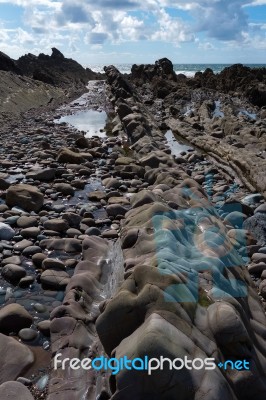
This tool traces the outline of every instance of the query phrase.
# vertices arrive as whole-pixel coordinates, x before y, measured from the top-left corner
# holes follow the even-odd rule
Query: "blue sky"
[[[63,0],[14,0],[8,1],[0,0],[0,50],[15,58],[27,53],[39,54],[41,52],[49,54],[54,46],[61,50],[67,57],[72,57],[84,65],[119,63],[148,63],[162,57],[167,57],[175,63],[266,63],[266,0],[153,0]]]

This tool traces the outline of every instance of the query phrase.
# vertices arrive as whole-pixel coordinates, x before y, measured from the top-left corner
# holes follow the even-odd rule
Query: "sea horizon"
[[[211,68],[215,74],[221,72],[224,68],[229,67],[236,64],[241,64],[248,67],[253,68],[259,68],[266,67],[266,63],[242,63],[237,63],[173,63],[174,71],[178,74],[183,74],[189,77],[193,77],[197,71],[204,72],[207,68]],[[131,66],[135,64],[140,65],[143,63],[115,63],[111,64],[118,68],[121,73],[131,73]],[[85,66],[95,72],[102,73],[104,72],[104,67],[107,64],[103,64],[97,63],[99,64],[89,64]],[[150,64],[149,62],[145,64]]]

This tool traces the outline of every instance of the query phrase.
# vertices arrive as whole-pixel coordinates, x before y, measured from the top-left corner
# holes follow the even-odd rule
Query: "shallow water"
[[[102,111],[88,110],[77,111],[73,114],[64,116],[54,122],[58,123],[66,123],[81,131],[86,131],[86,137],[89,138],[95,135],[102,137],[106,137],[106,132],[103,130],[105,126],[108,119],[106,112]]]
[[[238,116],[239,115],[242,115],[247,117],[252,120],[256,120],[257,116],[256,113],[253,113],[248,111],[244,109],[240,109],[239,112]]]
[[[106,189],[102,186],[101,181],[101,179],[95,178],[89,178],[84,188],[80,190],[76,189],[73,197],[63,197],[65,196],[60,197],[56,200],[52,201],[54,205],[60,205],[62,204],[68,206],[73,206],[78,204],[79,203],[83,203],[87,204],[89,203],[87,195],[89,193],[98,190],[104,191]]]
[[[180,143],[175,137],[172,131],[173,130],[168,130],[165,135],[165,137],[167,141],[167,143],[171,151],[171,154],[176,156],[180,156],[181,152],[187,151],[192,149],[190,146]]]
[[[215,101],[215,108],[213,112],[213,117],[218,117],[222,118],[224,117],[224,113],[221,110],[221,103],[218,99],[218,101]]]

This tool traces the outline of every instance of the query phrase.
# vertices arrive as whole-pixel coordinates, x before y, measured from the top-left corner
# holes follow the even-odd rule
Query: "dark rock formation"
[[[198,88],[205,89],[218,90],[224,93],[228,93],[241,92],[251,103],[260,107],[266,105],[266,88],[265,84],[266,72],[266,68],[252,68],[237,64],[227,67],[220,73],[216,75],[209,67],[203,72],[197,72],[193,78],[188,79],[182,74],[176,75],[173,69],[173,64],[168,59],[164,58],[155,62],[155,64],[139,65],[133,65],[131,72],[130,77],[137,86],[141,85],[145,85],[145,82],[150,82],[157,97],[164,98],[172,92],[180,92],[179,98],[184,98],[184,88],[189,89],[194,89]]]
[[[155,64],[139,65],[134,64],[132,67],[131,73],[131,77],[134,79],[139,79],[144,80],[146,79],[151,80],[155,77],[158,78],[158,77],[166,79],[176,80],[176,75],[173,69],[173,65],[171,61],[166,58],[163,58],[155,62]]]
[[[63,54],[57,49],[53,47],[51,56],[41,53],[38,57],[30,53],[19,58],[16,63],[23,73],[25,75],[33,78],[33,79],[42,81],[53,85],[66,87],[70,85],[86,85],[89,80],[97,78],[97,74],[89,69],[85,69],[77,62],[71,59],[65,58]]]
[[[44,107],[51,109],[72,98],[76,98],[85,91],[89,80],[102,79],[103,75],[95,73],[89,69],[84,68],[74,60],[66,58],[59,50],[53,47],[51,56],[43,54],[36,56],[32,54],[28,54],[20,57],[17,61],[0,52],[0,121],[9,119],[15,114],[23,113],[31,109],[37,109]]]
[[[9,71],[18,74],[22,74],[22,72],[18,67],[16,64],[16,62],[7,55],[0,51],[0,70],[5,71]]]

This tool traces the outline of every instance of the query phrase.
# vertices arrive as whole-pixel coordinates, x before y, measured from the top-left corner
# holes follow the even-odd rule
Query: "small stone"
[[[26,271],[23,267],[13,264],[8,264],[3,267],[1,272],[3,277],[9,282],[13,283],[14,284],[19,281],[26,276]]]
[[[32,341],[36,339],[38,335],[38,332],[30,328],[25,328],[21,330],[20,330],[18,334],[21,339],[25,341]]]
[[[2,265],[3,266],[7,264],[13,264],[20,265],[21,263],[21,258],[18,256],[10,256],[12,257],[8,257],[4,259],[3,259],[1,263]]]
[[[106,192],[100,191],[93,191],[95,192],[91,192],[87,194],[89,200],[92,201],[99,201],[103,199],[106,199]]]
[[[266,263],[262,262],[260,262],[258,263],[249,265],[248,268],[249,273],[251,274],[260,276],[266,269]]]
[[[37,324],[37,327],[40,332],[45,336],[49,337],[50,335],[50,331],[51,321],[49,320],[44,320],[46,321],[42,321]]]
[[[38,268],[41,268],[43,260],[48,257],[43,253],[35,253],[32,257],[32,261],[34,265]]]
[[[65,183],[58,183],[54,184],[54,189],[59,192],[63,194],[64,195],[68,195],[73,196],[75,192],[73,187],[69,184]]]
[[[57,259],[51,258],[47,258],[43,260],[42,265],[43,270],[52,269],[66,270],[65,269],[65,264],[61,261]]]
[[[47,308],[42,304],[38,303],[34,303],[33,306],[33,307],[38,313],[42,313],[46,312]]]
[[[21,216],[17,221],[17,226],[21,228],[23,228],[36,227],[38,224],[37,218],[29,216]]]
[[[25,239],[23,239],[23,240],[19,242],[14,245],[14,251],[19,252],[21,252],[28,247],[33,246],[33,242]]]
[[[0,240],[9,240],[13,238],[15,234],[15,231],[8,225],[2,222],[0,222]]]
[[[49,381],[49,375],[47,374],[45,375],[38,380],[35,384],[36,388],[41,391],[43,391],[47,385]]]
[[[251,258],[252,261],[256,263],[262,262],[266,263],[266,254],[262,253],[254,253]]]
[[[247,217],[247,215],[237,211],[233,211],[226,216],[224,220],[227,224],[228,223],[235,228],[242,229],[243,224],[245,220]]]
[[[88,228],[85,232],[86,235],[93,236],[99,236],[101,235],[101,231],[97,228],[95,227],[92,227]]]
[[[41,232],[39,228],[37,227],[30,227],[28,228],[22,229],[20,232],[21,235],[25,238],[34,238],[36,239],[40,233]]]
[[[92,218],[83,218],[81,222],[81,224],[83,224],[89,227],[91,227],[95,226],[95,220]]]
[[[109,189],[111,188],[113,189],[117,189],[121,186],[121,182],[120,182],[115,178],[107,178],[102,181],[103,186],[104,186]]]
[[[61,239],[47,239],[43,240],[40,242],[40,246],[45,249],[52,250],[64,251],[68,253],[76,253],[82,251],[82,248],[81,241],[77,239],[73,238],[63,238]]]
[[[27,276],[23,278],[22,278],[19,283],[18,286],[21,288],[27,288],[34,283],[35,279],[33,276]]]
[[[26,178],[40,181],[48,182],[54,179],[55,175],[55,169],[49,168],[45,168],[47,169],[39,169],[34,171],[30,171],[26,174]]]
[[[32,385],[32,381],[29,379],[22,377],[18,377],[16,380],[16,382],[20,382],[21,383],[25,386],[30,386]]]
[[[78,260],[74,259],[67,259],[66,261],[65,259],[65,264],[66,268],[75,268],[76,264],[77,266]]]
[[[49,269],[50,270],[45,270],[42,274],[40,278],[41,283],[43,287],[44,288],[54,290],[62,290],[66,287],[69,282],[70,278],[68,274],[64,271],[61,271]]]
[[[44,228],[48,230],[52,230],[58,232],[65,232],[68,228],[69,227],[66,221],[62,219],[52,219],[44,222]]]
[[[71,237],[73,238],[78,236],[82,234],[81,233],[80,230],[73,228],[69,228],[66,232],[67,237]]]
[[[116,230],[106,230],[108,231],[104,231],[102,234],[102,237],[108,239],[114,239],[118,238],[118,234]]]
[[[16,303],[15,303],[4,306],[0,311],[0,332],[6,334],[13,333],[18,333],[21,329],[29,327],[32,323],[33,318],[24,307]]]
[[[59,163],[63,163],[80,164],[85,162],[85,160],[81,154],[79,153],[74,152],[71,150],[67,148],[62,148],[59,153],[57,160]]]
[[[28,257],[32,256],[37,253],[40,253],[41,252],[41,248],[38,246],[30,246],[28,247],[22,251],[22,255],[26,257]]]
[[[113,204],[106,207],[106,211],[109,217],[111,217],[110,216],[115,218],[120,215],[123,216],[125,215],[127,211],[124,207],[119,204]]]

